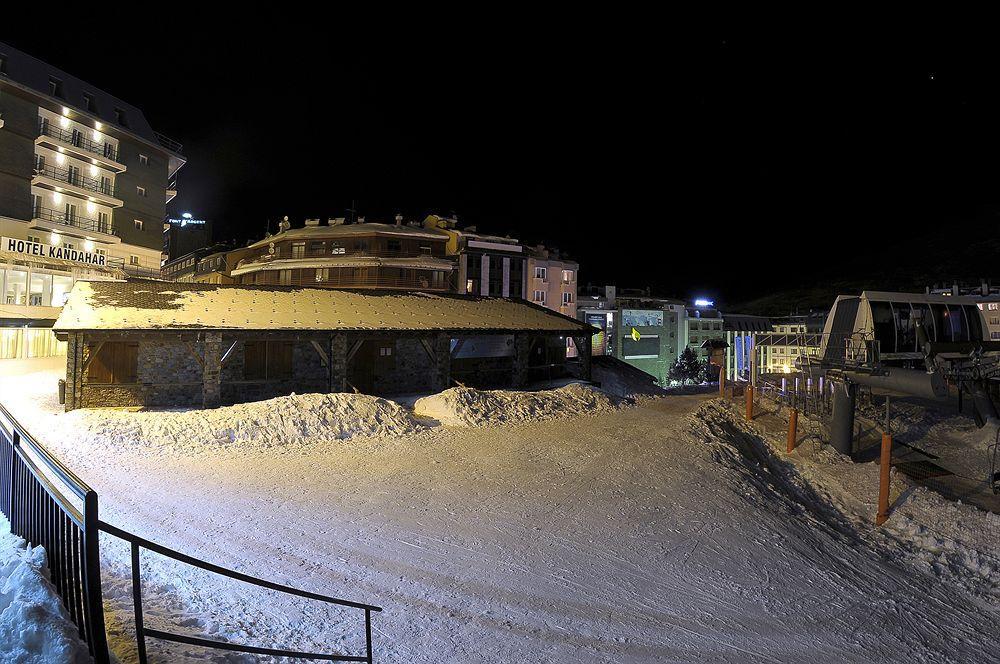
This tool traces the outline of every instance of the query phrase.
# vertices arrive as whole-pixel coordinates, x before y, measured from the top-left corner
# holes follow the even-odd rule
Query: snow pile
[[[369,395],[337,393],[294,395],[206,410],[174,411],[80,410],[65,414],[62,429],[71,433],[76,440],[101,440],[112,443],[156,447],[164,446],[194,452],[202,448],[208,449],[238,445],[243,450],[266,449],[364,436],[384,438],[415,432],[423,427],[408,411],[397,403]]]
[[[414,406],[415,413],[419,416],[432,418],[447,426],[496,426],[508,424],[535,422],[556,417],[579,415],[611,411],[617,408],[616,402],[600,390],[583,384],[575,383],[556,389],[534,392],[527,392],[500,390],[479,390],[462,387],[449,389],[437,394],[419,399]]]
[[[6,520],[0,514],[0,661],[24,664],[62,662],[73,664],[91,661],[87,647],[79,638],[77,628],[70,620],[65,609],[46,576],[44,548],[28,547],[24,540],[11,534]]]

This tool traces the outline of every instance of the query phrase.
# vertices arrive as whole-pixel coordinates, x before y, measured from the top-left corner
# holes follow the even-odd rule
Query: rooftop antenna
[[[353,198],[352,201],[351,206],[345,210],[348,214],[347,216],[349,223],[354,223],[356,220],[356,202]]]

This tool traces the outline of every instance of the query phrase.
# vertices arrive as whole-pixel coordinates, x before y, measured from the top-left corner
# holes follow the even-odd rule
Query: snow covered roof
[[[84,281],[77,281],[53,329],[57,332],[90,330],[209,329],[278,330],[382,330],[421,331],[425,330],[495,332],[538,331],[560,334],[589,334],[594,330],[587,324],[538,306],[519,300],[411,292],[353,291],[329,289],[264,286],[242,286],[144,281],[114,282]]]
[[[266,246],[270,243],[286,240],[309,239],[315,240],[340,237],[347,237],[371,235],[386,235],[406,237],[415,237],[428,240],[447,241],[449,235],[443,231],[416,226],[367,222],[350,224],[309,226],[290,229],[265,238],[250,245],[251,248]]]

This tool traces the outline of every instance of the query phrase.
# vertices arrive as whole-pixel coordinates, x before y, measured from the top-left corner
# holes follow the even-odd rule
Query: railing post
[[[366,608],[365,613],[366,642],[367,648],[367,663],[372,664],[373,660],[372,646],[371,625],[371,610]]]
[[[12,426],[11,439],[11,458],[10,481],[10,492],[9,503],[11,532],[15,535],[19,535],[19,516],[20,510],[15,510],[15,496],[18,492],[20,479],[17,471],[19,467],[18,460],[19,435],[16,429]]]
[[[110,660],[104,618],[103,598],[101,580],[98,508],[98,497],[95,491],[91,490],[86,493],[84,504],[84,547],[85,557],[83,575],[85,599],[87,610],[87,626],[93,659],[98,664],[108,664]]]
[[[131,560],[134,613],[138,659],[140,664],[147,664],[147,658],[142,603],[141,576],[140,571],[140,551],[138,543],[133,541],[131,544]]]
[[[745,393],[745,416],[748,421],[753,420],[753,407],[754,389],[752,385],[747,385]]]
[[[795,407],[790,410],[789,421],[789,426],[787,440],[787,453],[791,454],[794,450],[796,445],[797,423],[798,411]]]

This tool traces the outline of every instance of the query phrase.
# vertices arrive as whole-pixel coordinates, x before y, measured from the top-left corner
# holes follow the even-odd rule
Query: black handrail
[[[111,184],[106,185],[98,180],[78,173],[72,174],[69,169],[58,168],[48,164],[37,163],[35,167],[35,171],[37,175],[42,175],[86,190],[95,192],[110,196],[116,196],[115,188]]]
[[[47,555],[51,582],[97,664],[109,663],[109,653],[104,621],[100,563],[97,494],[43,446],[33,439],[4,406],[0,404],[0,486],[0,505],[9,521],[12,533],[44,548]],[[49,473],[83,502],[82,512],[50,479]]]
[[[55,126],[45,118],[39,121],[39,135],[49,136],[57,139],[64,143],[81,148],[88,152],[99,155],[117,163],[117,150],[111,143],[98,143],[85,136],[84,132],[80,130],[66,130]]]
[[[97,220],[68,213],[65,211],[42,207],[37,207],[33,209],[32,218],[56,223],[80,229],[86,231],[117,235],[114,231],[111,221],[103,222]]]
[[[137,643],[140,664],[146,664],[146,637],[225,650],[282,657],[307,658],[329,661],[372,662],[371,613],[383,611],[380,607],[331,597],[260,579],[192,557],[123,530],[100,520],[99,529],[131,544],[131,566],[133,589],[133,601]],[[276,648],[266,648],[206,639],[146,628],[144,624],[140,567],[140,552],[142,548],[189,565],[239,581],[299,597],[364,611],[366,628],[366,655],[360,656],[314,653]]]

